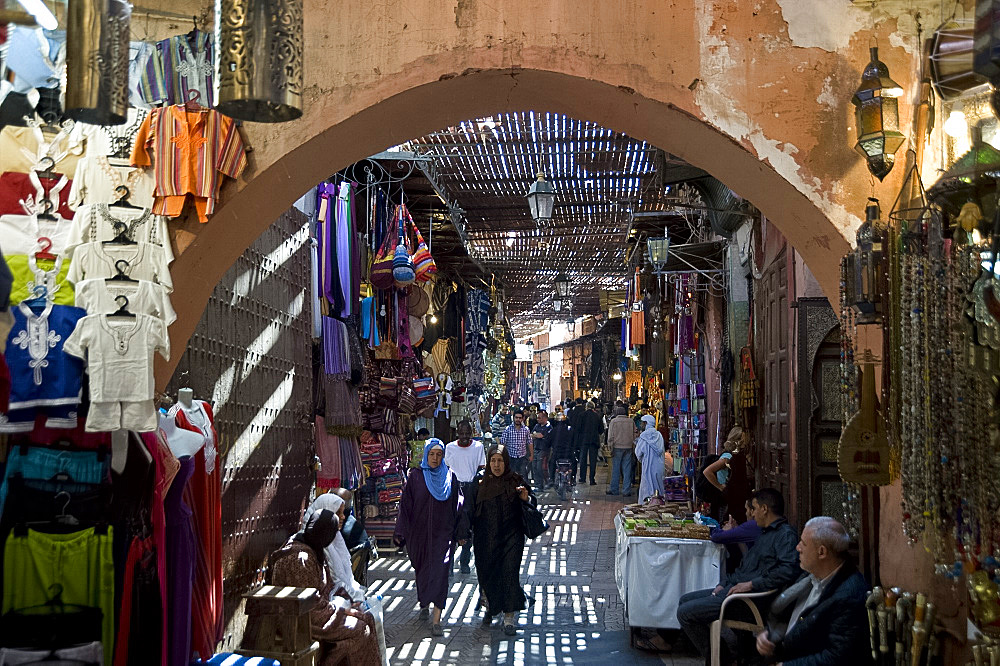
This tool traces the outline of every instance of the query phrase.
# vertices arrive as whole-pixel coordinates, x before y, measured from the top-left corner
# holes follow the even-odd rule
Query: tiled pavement
[[[562,503],[551,490],[539,496],[539,504],[551,528],[525,549],[521,579],[533,603],[517,617],[520,627],[516,638],[505,637],[497,621],[490,630],[480,628],[481,612],[475,607],[478,599],[475,568],[471,574],[453,574],[448,606],[441,617],[445,636],[433,639],[428,623],[417,620],[418,607],[412,569],[405,557],[383,549],[381,558],[369,569],[370,588],[384,597],[386,639],[391,664],[422,666],[441,666],[453,664],[493,664],[515,666],[542,664],[652,664],[696,665],[704,662],[687,653],[655,655],[629,647],[629,634],[614,578],[615,543],[613,518],[624,498],[605,496],[606,483],[599,477],[607,474],[606,467],[599,472],[598,486],[579,486],[573,497]]]

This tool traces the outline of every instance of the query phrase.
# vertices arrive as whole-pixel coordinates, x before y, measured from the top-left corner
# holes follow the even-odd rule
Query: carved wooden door
[[[791,378],[787,245],[768,266],[756,284],[754,292],[755,332],[754,353],[761,388],[757,436],[758,456],[755,475],[757,488],[772,487],[781,492],[787,504],[791,504],[789,471],[790,405]]]

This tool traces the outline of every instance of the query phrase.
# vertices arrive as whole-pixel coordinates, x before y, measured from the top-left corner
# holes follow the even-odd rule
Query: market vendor
[[[682,629],[701,654],[707,657],[710,652],[710,624],[718,619],[723,600],[732,594],[774,590],[780,593],[800,576],[798,553],[796,547],[799,536],[784,516],[784,499],[778,490],[766,488],[755,492],[752,499],[753,518],[761,528],[761,535],[734,572],[723,577],[719,585],[714,588],[687,593],[681,597],[677,611],[677,618]],[[724,647],[735,653],[735,635],[730,631],[723,629]],[[753,621],[742,603],[733,612],[734,618],[745,612],[747,621]]]

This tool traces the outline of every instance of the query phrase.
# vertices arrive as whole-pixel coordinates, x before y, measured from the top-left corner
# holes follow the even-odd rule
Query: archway
[[[712,174],[736,193],[752,202],[776,225],[804,259],[829,298],[835,301],[839,280],[839,259],[850,247],[838,227],[804,193],[738,141],[671,102],[655,100],[623,87],[559,72],[523,69],[470,71],[406,89],[325,127],[322,131],[276,159],[229,198],[206,226],[190,222],[177,234],[182,253],[174,264],[175,288],[174,305],[179,318],[170,331],[174,349],[181,349],[192,333],[218,279],[264,229],[306,191],[338,169],[395,144],[461,120],[503,111],[531,109],[551,111],[594,122],[649,142]],[[252,138],[276,132],[295,132],[296,125],[251,130]],[[158,367],[157,385],[163,387],[173,372],[174,362]]]

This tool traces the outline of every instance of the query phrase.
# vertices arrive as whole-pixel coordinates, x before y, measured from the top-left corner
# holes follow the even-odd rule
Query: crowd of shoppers
[[[483,627],[489,627],[499,615],[505,635],[517,634],[516,615],[528,606],[520,575],[526,539],[523,515],[554,480],[557,460],[573,463],[573,482],[593,484],[603,435],[611,471],[607,495],[632,495],[637,461],[642,465],[637,497],[640,503],[664,489],[664,439],[652,414],[629,415],[624,402],[614,406],[607,415],[596,403],[570,400],[550,412],[535,405],[526,410],[504,407],[490,421],[495,431],[477,439],[470,421],[458,423],[455,440],[447,444],[427,435],[419,465],[407,476],[393,541],[405,550],[414,571],[421,620],[429,621],[433,636],[442,636],[441,613],[448,601],[449,580],[457,558],[461,573],[469,575],[474,556]],[[712,509],[733,511],[711,533],[711,540],[728,548],[726,566],[716,587],[682,595],[676,613],[683,633],[708,661],[711,649],[709,628],[730,595],[766,592],[754,601],[767,619],[765,630],[739,639],[732,631],[723,630],[723,664],[751,657],[754,663],[795,665],[867,663],[865,599],[869,586],[848,557],[849,535],[839,522],[826,516],[810,519],[799,534],[784,516],[784,499],[778,491],[764,488],[750,494],[744,452],[748,437],[737,427],[728,434],[722,456],[706,464],[698,473],[717,493]],[[381,615],[370,612],[368,592],[352,569],[352,552],[368,543],[363,526],[352,516],[352,493],[341,489],[319,496],[305,513],[302,530],[271,556],[268,581],[276,585],[319,588],[324,600],[310,614],[314,637],[353,664],[381,663],[385,651],[379,644]],[[747,606],[729,603],[726,613],[733,619],[751,620]],[[319,663],[333,663],[331,653],[323,652]]]

